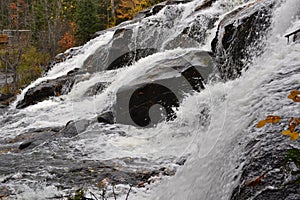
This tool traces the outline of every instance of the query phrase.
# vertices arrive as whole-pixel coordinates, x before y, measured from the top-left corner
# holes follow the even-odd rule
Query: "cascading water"
[[[270,114],[281,115],[293,110],[280,111],[276,105],[280,104],[285,94],[299,83],[299,43],[287,45],[283,34],[297,28],[300,22],[296,16],[300,6],[298,0],[287,0],[275,11],[271,30],[267,40],[264,53],[253,61],[248,70],[238,79],[224,83],[213,81],[207,83],[206,89],[198,93],[188,94],[177,111],[177,117],[174,121],[161,123],[152,128],[139,128],[122,124],[107,125],[81,121],[94,118],[97,114],[111,109],[116,99],[116,94],[121,85],[130,85],[136,77],[146,73],[162,60],[176,58],[196,50],[209,50],[211,41],[217,29],[210,24],[222,19],[230,11],[249,2],[237,0],[233,1],[217,1],[207,9],[194,13],[195,8],[205,1],[194,1],[183,4],[166,6],[158,14],[121,27],[134,27],[133,34],[134,41],[129,46],[130,50],[148,47],[156,49],[157,53],[148,56],[124,68],[104,72],[102,67],[92,74],[86,73],[77,80],[69,93],[58,97],[54,97],[21,110],[15,110],[16,103],[24,98],[26,92],[43,81],[57,78],[76,68],[84,68],[88,58],[101,50],[103,55],[98,55],[95,63],[106,63],[104,58],[114,35],[113,30],[105,32],[79,49],[76,55],[64,62],[57,64],[43,77],[33,83],[25,89],[8,112],[0,118],[1,144],[9,146],[6,142],[37,129],[46,130],[63,126],[71,120],[75,121],[78,135],[70,138],[61,138],[45,140],[26,152],[14,152],[6,154],[2,159],[8,159],[0,165],[1,175],[0,180],[13,192],[12,199],[43,199],[62,194],[76,183],[78,177],[67,177],[64,189],[58,177],[64,177],[63,173],[74,173],[69,169],[82,162],[94,165],[105,160],[119,160],[123,167],[132,168],[134,172],[141,168],[155,170],[163,166],[177,169],[175,176],[147,185],[145,189],[133,189],[129,199],[206,199],[210,200],[221,199],[229,199],[233,188],[237,185],[244,162],[243,161],[243,148],[249,139],[264,132],[252,132],[257,120]],[[187,27],[197,26],[202,23],[206,24],[201,33],[191,40],[194,45],[189,47],[177,45],[177,39]],[[102,93],[89,97],[85,96],[88,89],[100,81],[109,84]],[[180,167],[174,163],[188,156],[185,166]],[[128,188],[122,187],[117,191],[123,199]],[[292,72],[294,74],[277,79],[278,74]],[[16,170],[7,170],[16,164]],[[160,21],[158,25],[151,25],[156,21]],[[135,160],[130,163],[125,158]],[[80,186],[86,185],[79,181]],[[76,176],[85,176],[78,173]],[[285,28],[281,28],[284,23]]]
[[[197,129],[194,130],[197,135],[194,142],[198,146],[194,149],[191,157],[183,167],[179,169],[175,176],[169,180],[165,180],[161,188],[153,194],[153,199],[229,199],[232,189],[236,185],[244,164],[241,161],[244,147],[249,139],[266,133],[257,129],[253,130],[259,120],[270,114],[278,116],[293,116],[293,109],[299,109],[299,105],[291,106],[286,97],[289,91],[299,87],[299,66],[300,62],[299,51],[299,44],[287,45],[287,42],[283,35],[291,31],[299,28],[299,10],[300,6],[299,1],[293,0],[284,2],[286,3],[276,10],[273,20],[272,30],[268,40],[266,49],[263,55],[255,60],[249,69],[237,80],[224,83],[220,83],[207,88],[204,92],[187,98],[181,109],[181,114],[185,115],[183,118],[191,117],[191,122],[198,118],[194,114],[194,110],[200,110],[204,102],[210,106],[210,116],[211,120],[209,128],[206,132],[201,132]],[[215,104],[215,99],[221,99],[222,95],[225,100]],[[299,142],[292,144],[299,147]],[[292,76],[286,75],[290,73],[294,74]],[[285,74],[282,78],[279,74]],[[189,117],[185,114],[189,112]]]

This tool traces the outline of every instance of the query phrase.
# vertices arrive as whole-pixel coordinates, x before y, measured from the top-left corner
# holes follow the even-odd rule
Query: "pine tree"
[[[97,15],[97,5],[91,0],[82,0],[77,3],[77,4],[75,16],[75,22],[77,26],[76,36],[76,40],[78,44],[82,44],[91,39],[92,35],[96,32],[100,30],[100,21],[98,16]]]

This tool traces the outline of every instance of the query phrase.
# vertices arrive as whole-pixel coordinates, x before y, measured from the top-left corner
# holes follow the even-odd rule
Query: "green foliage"
[[[15,41],[9,40],[9,44],[1,44],[0,49],[0,73],[4,73],[8,75],[13,75],[13,83],[7,84],[2,90],[2,92],[9,93],[13,93],[18,92],[18,89],[27,85],[42,74],[43,69],[56,54],[76,45],[81,45],[88,41],[92,37],[95,32],[109,28],[127,19],[131,19],[138,12],[157,3],[164,1],[162,0],[100,0],[41,0],[8,0],[4,1],[0,1],[0,31],[6,29],[15,30],[11,33],[18,34],[18,37],[14,36],[9,38],[19,38]],[[23,36],[17,31],[23,29],[27,31],[26,41],[19,36]]]
[[[150,7],[155,4],[162,2],[162,0],[123,0],[119,0],[117,12],[117,16],[118,20],[116,21],[120,22],[131,19],[139,12],[145,9]]]
[[[78,44],[82,44],[91,39],[92,35],[96,32],[100,30],[100,20],[97,14],[97,7],[92,0],[82,0],[77,3],[77,5],[75,15],[75,21],[77,26],[77,30],[75,36],[78,43]]]
[[[36,79],[40,76],[43,70],[42,66],[45,66],[47,62],[48,62],[50,57],[49,54],[45,54],[38,51],[36,47],[32,46],[28,46],[22,50],[22,54],[20,60],[16,69],[16,76],[18,77],[17,81],[19,82],[12,84],[7,85],[1,89],[2,94],[3,93],[14,93],[13,89],[14,85],[17,85],[18,89],[26,86]],[[12,49],[10,50],[0,50],[0,56],[3,56],[7,51],[11,55],[18,53],[16,49]],[[0,71],[5,72],[6,65],[2,62],[0,62]],[[14,73],[10,71],[13,69],[9,69],[10,73]]]
[[[289,149],[286,154],[286,158],[288,161],[292,161],[296,165],[298,169],[300,169],[300,150],[298,149]],[[296,174],[294,175],[300,174],[300,170],[296,171],[297,172],[292,172],[292,174]],[[300,183],[300,176],[296,181],[296,183]]]
[[[300,150],[296,149],[289,149],[286,154],[286,158],[289,160],[290,160],[295,163],[298,168],[300,168]]]
[[[85,195],[85,193],[83,189],[78,189],[75,193],[75,194],[72,198],[72,196],[67,198],[67,200],[86,200]]]
[[[44,66],[49,59],[49,54],[44,54],[39,52],[36,47],[31,46],[25,49],[18,67],[19,83],[19,87],[24,87],[31,83],[34,80],[41,76],[42,71],[42,66]]]

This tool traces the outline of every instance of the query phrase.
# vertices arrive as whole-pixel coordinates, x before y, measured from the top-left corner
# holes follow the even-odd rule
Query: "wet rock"
[[[7,107],[7,105],[4,105],[0,103],[0,109],[3,109]],[[0,112],[1,112],[1,111],[0,110]]]
[[[58,130],[59,129],[60,131],[61,127],[54,127],[52,128],[32,129],[28,130],[25,132],[13,138],[0,140],[0,144],[3,144],[3,147],[5,147],[5,149],[10,149],[14,151],[19,150],[27,150],[32,149],[37,146],[41,144],[50,140],[52,140],[57,136]]]
[[[15,95],[11,94],[6,94],[0,93],[0,102],[5,101],[13,97]]]
[[[51,70],[53,66],[57,64],[65,61],[66,60],[71,58],[79,53],[80,53],[80,48],[82,47],[74,47],[72,48],[71,48],[67,50],[63,53],[61,53],[55,56],[56,57],[52,60],[51,60],[46,69],[45,72],[46,73],[50,70]]]
[[[90,125],[90,121],[88,120],[82,119],[84,120],[74,121],[69,121],[66,125],[59,133],[59,135],[62,135],[64,137],[73,137],[86,130],[86,128]]]
[[[169,36],[168,31],[158,31],[156,27],[160,27],[164,30],[172,29],[176,29],[179,27],[174,27],[174,18],[182,13],[182,10],[173,5],[190,2],[191,1],[167,1],[156,5],[137,14],[137,16],[132,20],[121,24],[117,27],[110,30],[114,30],[114,35],[108,46],[103,47],[103,46],[96,50],[94,54],[90,56],[84,63],[84,69],[91,73],[99,71],[116,69],[131,65],[132,63],[157,52],[161,49],[172,49],[180,47],[184,48],[187,47],[198,47],[203,44],[207,35],[207,30],[212,28],[218,17],[200,14],[195,11],[195,15],[199,15],[190,23],[188,27],[183,27],[182,34],[179,33],[175,38]],[[165,19],[162,21],[158,18],[147,18],[147,17],[155,14],[162,10],[164,8]],[[203,3],[204,6],[195,10],[200,10],[209,7],[214,1],[210,0]],[[144,19],[143,23],[136,25],[134,22]],[[97,35],[103,34],[103,32],[99,32]],[[154,34],[149,34],[150,31]]]
[[[89,88],[88,87],[86,94],[85,92],[85,96],[92,96],[100,94],[103,90],[107,87],[108,83],[103,82],[99,82],[95,84]]]
[[[30,146],[32,143],[30,140],[29,142],[25,142],[21,144],[20,143],[19,149],[22,150]]]
[[[261,200],[269,199],[288,200],[298,200],[300,192],[300,148],[295,150],[293,142],[287,141],[283,141],[282,138],[278,132],[268,132],[269,137],[265,140],[263,140],[252,142],[251,140],[247,146],[248,151],[244,154],[247,155],[246,159],[246,163],[243,167],[241,176],[239,181],[239,185],[232,192],[231,200],[239,200],[241,199],[246,200],[250,199]]]
[[[215,2],[218,0],[205,0],[202,5],[199,6],[194,10],[197,11],[208,8],[209,7]]]
[[[170,120],[174,119],[175,115],[173,108],[178,107],[185,94],[202,90],[208,78],[214,71],[213,59],[209,53],[201,51],[194,51],[181,57],[179,56],[173,59],[169,58],[165,60],[163,59],[153,63],[153,68],[143,75],[134,79],[131,83],[120,88],[117,92],[117,98],[115,106],[116,114],[116,123],[127,124],[143,127],[152,126],[164,120]]]
[[[21,109],[45,100],[49,99],[49,97],[54,96],[59,96],[63,94],[67,94],[71,89],[75,81],[75,74],[71,74],[73,75],[69,75],[63,76],[53,80],[48,80],[41,83],[34,87],[29,89],[25,94],[23,100],[22,100],[18,102],[16,108]]]
[[[214,27],[214,23],[219,19],[214,16],[202,15],[198,15],[198,16],[194,18],[193,22],[190,23],[189,26],[184,29],[181,34],[180,34],[176,37],[168,42],[165,47],[165,49],[173,49],[179,47],[184,48],[199,47],[205,43],[205,38],[206,38],[208,34],[208,30],[212,29]]]
[[[4,94],[0,93],[0,109],[4,109],[8,107],[12,101],[13,102],[15,99],[15,95],[13,94]]]
[[[160,171],[156,169],[151,169],[143,168],[136,170],[126,167],[121,164],[126,158],[121,158],[114,160],[100,161],[96,162],[87,160],[79,162],[74,162],[66,173],[63,171],[55,171],[54,174],[60,181],[64,181],[65,185],[77,186],[86,183],[89,185],[93,185],[95,186],[99,184],[99,182],[105,179],[110,184],[116,185],[117,184],[124,184],[128,185],[137,186],[141,182],[147,183],[150,177],[158,175]],[[131,166],[138,166],[138,162],[134,159],[132,159]]]
[[[110,49],[102,49],[105,47],[101,47],[92,55],[84,62],[84,69],[91,73],[104,70],[111,70],[121,68],[130,65],[135,61],[152,54],[156,52],[156,49],[150,48],[137,48],[132,46],[134,41],[133,34],[133,27],[124,28],[121,27],[116,29],[112,40],[110,43]]]
[[[98,117],[97,115],[97,121],[100,123],[110,124],[114,124],[114,117],[113,112],[106,112],[102,114],[101,113]]]
[[[165,2],[155,5],[152,7],[139,12],[139,14],[138,12],[134,18],[135,19],[140,19],[151,16],[156,14],[162,9],[166,6],[166,2]]]
[[[212,51],[215,53],[216,59],[221,75],[225,79],[233,79],[240,76],[242,70],[249,64],[253,57],[261,54],[264,47],[263,38],[266,37],[268,30],[271,24],[271,17],[275,1],[263,0],[265,1],[252,2],[227,14],[219,24],[217,33],[212,43]]]
[[[187,157],[189,156],[183,156],[179,158],[176,162],[177,165],[182,166],[184,165],[187,160]]]

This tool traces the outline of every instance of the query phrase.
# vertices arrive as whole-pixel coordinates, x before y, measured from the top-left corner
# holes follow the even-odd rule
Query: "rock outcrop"
[[[263,200],[267,199],[286,200],[296,200],[300,199],[300,149],[297,141],[290,142],[286,140],[283,140],[283,136],[280,135],[280,131],[275,131],[273,132],[268,132],[267,139],[254,139],[248,143],[245,155],[246,155],[246,162],[243,168],[239,184],[234,190],[230,199],[233,200],[248,199]]]
[[[174,114],[173,107],[178,107],[185,95],[185,93],[190,93],[204,89],[204,85],[210,76],[214,74],[215,70],[213,59],[208,52],[198,51],[192,51],[188,53],[174,58],[163,59],[154,63],[151,69],[144,74],[118,90],[116,104],[115,103],[116,119],[117,123],[134,125],[143,127],[148,126],[152,126],[165,118],[168,120],[175,118]],[[163,106],[164,112],[159,108],[155,112],[151,112],[151,108],[157,104]]]
[[[275,5],[275,1],[266,0],[261,2],[253,2],[235,10],[225,16],[219,24],[217,33],[212,43],[212,50],[216,57],[216,61],[222,77],[226,80],[236,78],[240,76],[242,70],[250,64],[253,57],[261,54],[265,44],[263,40],[266,36],[271,24],[271,16],[273,11],[272,7]]]
[[[25,94],[23,99],[17,103],[17,108],[20,109],[27,107],[30,105],[33,105],[39,102],[49,99],[49,97],[60,96],[60,95],[68,93],[71,89],[75,81],[75,74],[71,74],[63,76],[53,80],[48,80],[41,83],[34,87],[29,89]]]

